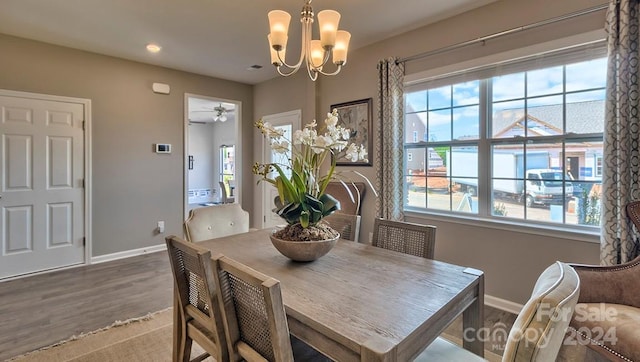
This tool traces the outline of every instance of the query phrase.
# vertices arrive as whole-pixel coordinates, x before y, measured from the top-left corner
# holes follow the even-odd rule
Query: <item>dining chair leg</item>
[[[182,348],[183,338],[185,335],[183,331],[182,324],[183,318],[182,320],[181,312],[180,303],[177,292],[174,287],[173,319],[173,336],[172,340],[173,344],[172,353],[172,361],[177,362],[182,361],[182,355],[180,352]]]
[[[186,317],[181,313],[182,309],[177,291],[174,291],[173,325],[173,362],[189,362],[191,353],[192,339],[187,336]]]
[[[183,340],[180,345],[180,351],[181,361],[184,362],[190,362],[192,345],[192,339],[186,336],[186,329],[187,328],[183,329],[184,334],[183,335]]]

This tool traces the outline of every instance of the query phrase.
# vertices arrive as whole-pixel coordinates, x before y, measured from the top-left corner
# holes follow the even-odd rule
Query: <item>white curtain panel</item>
[[[378,129],[376,154],[378,163],[376,185],[379,195],[376,201],[376,211],[377,217],[399,221],[404,220],[403,207],[403,139],[404,135],[403,112],[403,97],[404,63],[399,63],[395,57],[379,61],[378,68],[379,75],[378,82]]]
[[[608,71],[604,139],[604,158],[602,206],[601,265],[613,265],[630,261],[638,255],[637,230],[635,233],[625,211],[626,203],[640,199],[640,117],[639,110],[640,89],[639,82],[640,68],[639,45],[640,5],[638,0],[612,0],[608,10],[606,27],[608,34]]]

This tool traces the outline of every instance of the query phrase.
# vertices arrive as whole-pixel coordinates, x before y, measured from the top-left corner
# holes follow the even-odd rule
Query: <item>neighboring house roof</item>
[[[566,103],[566,116],[567,132],[586,133],[599,133],[603,132],[604,120],[604,101],[602,100],[570,103]],[[550,105],[529,107],[527,119],[531,130],[540,135],[548,135],[559,134],[563,128],[563,109],[561,104],[556,105]],[[524,128],[524,109],[520,108],[516,109],[507,109],[494,113],[493,120],[493,127],[496,135],[503,135],[516,129],[515,128]]]
[[[569,103],[566,104],[566,122],[567,132],[572,132],[584,134],[604,132],[604,100]],[[537,106],[528,107],[527,121],[530,132],[540,136],[561,134],[563,127],[563,108],[562,104]],[[523,135],[525,113],[523,108],[515,108],[513,109],[505,109],[494,113],[492,124],[495,137],[507,137],[511,135]],[[417,113],[413,113],[409,105],[406,116],[408,123],[414,126],[407,126],[410,130],[419,131],[419,138],[421,142],[425,127]],[[477,135],[465,137],[475,139]],[[408,143],[413,141],[407,138]]]

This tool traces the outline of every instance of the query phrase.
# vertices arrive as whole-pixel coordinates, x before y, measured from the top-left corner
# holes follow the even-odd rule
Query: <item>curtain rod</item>
[[[496,33],[475,39],[459,43],[433,50],[396,60],[396,63],[403,63],[443,53],[478,43],[483,43],[489,40],[522,31],[527,30],[554,23],[585,15],[609,8],[607,3],[599,6],[594,7],[571,13],[561,16],[519,27]]]

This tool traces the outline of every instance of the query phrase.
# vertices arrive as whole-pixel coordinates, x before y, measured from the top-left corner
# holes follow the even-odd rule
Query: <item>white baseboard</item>
[[[485,305],[505,311],[518,315],[522,309],[523,305],[507,300],[485,294],[484,301]]]
[[[153,246],[136,249],[130,250],[109,254],[92,257],[89,264],[95,264],[127,258],[145,254],[155,252],[166,250],[166,244],[162,244]]]

